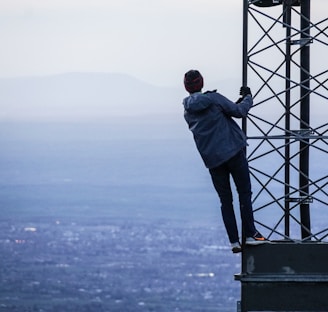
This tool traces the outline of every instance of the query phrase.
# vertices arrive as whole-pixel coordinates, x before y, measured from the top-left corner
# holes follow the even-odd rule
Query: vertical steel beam
[[[247,86],[248,82],[247,77],[248,79],[248,74],[247,70],[248,64],[248,0],[244,0],[243,9],[243,42],[242,47],[243,51],[242,68],[242,86]],[[247,119],[243,117],[242,124],[242,128],[245,133],[246,133],[247,129]]]
[[[286,66],[285,73],[286,78],[285,79],[285,133],[286,137],[285,142],[285,162],[284,166],[285,176],[285,190],[284,217],[285,235],[289,237],[290,235],[290,203],[289,199],[290,189],[290,133],[290,116],[291,94],[290,90],[291,84],[291,5],[284,4],[284,20],[286,31],[286,43],[285,62]]]
[[[300,111],[300,127],[302,132],[308,135],[310,120],[310,45],[310,0],[301,0],[301,49],[300,53],[301,61],[300,59],[301,69],[300,78],[301,82],[300,95],[301,106]],[[302,226],[301,232],[303,240],[304,239],[311,235],[310,215],[309,206],[309,139],[303,139],[300,143],[300,152],[299,167],[300,171],[299,180],[300,197],[305,199],[300,204],[300,218]]]

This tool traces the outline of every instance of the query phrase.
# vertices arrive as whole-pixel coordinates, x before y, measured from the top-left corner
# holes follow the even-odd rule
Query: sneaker
[[[258,245],[263,244],[268,242],[268,240],[263,237],[259,232],[255,232],[257,233],[252,237],[247,237],[246,240],[246,245]]]
[[[242,248],[239,242],[234,242],[236,243],[231,243],[231,249],[233,253],[238,253],[242,251]]]

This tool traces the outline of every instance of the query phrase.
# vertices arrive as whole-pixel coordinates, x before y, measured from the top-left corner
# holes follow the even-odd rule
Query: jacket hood
[[[199,112],[204,110],[208,108],[212,103],[209,97],[208,98],[205,94],[198,92],[200,93],[196,93],[192,94],[188,97],[183,100],[183,104],[186,111],[191,113],[195,112]]]

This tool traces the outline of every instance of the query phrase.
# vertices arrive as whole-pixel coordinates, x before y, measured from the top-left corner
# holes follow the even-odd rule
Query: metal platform
[[[299,243],[291,242],[278,241],[258,246],[248,246],[244,249],[242,257],[242,273],[235,275],[235,279],[241,281],[241,293],[240,312],[271,311],[291,311],[295,312],[302,311],[328,311],[328,243]]]

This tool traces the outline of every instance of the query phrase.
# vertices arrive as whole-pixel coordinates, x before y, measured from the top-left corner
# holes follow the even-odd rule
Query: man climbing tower
[[[232,117],[239,118],[247,117],[246,116],[253,103],[251,91],[248,87],[241,87],[240,93],[241,97],[236,104],[214,90],[202,93],[203,84],[203,78],[198,70],[189,70],[184,77],[184,86],[190,95],[183,100],[184,110],[184,117],[193,135],[198,150],[211,176],[214,187],[217,192],[221,202],[221,211],[226,230],[231,244],[231,248],[234,253],[241,252],[242,250],[239,238],[238,229],[233,206],[233,200],[230,182],[230,175],[232,176],[238,192],[242,223],[247,245],[256,245],[264,243],[268,241],[255,229],[251,197],[251,185],[248,164],[245,153],[246,141],[246,136]]]

